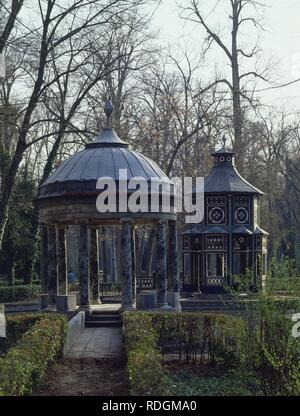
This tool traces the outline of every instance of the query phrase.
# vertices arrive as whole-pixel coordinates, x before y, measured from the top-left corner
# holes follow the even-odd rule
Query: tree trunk
[[[240,83],[240,78],[238,56],[237,43],[238,23],[239,19],[238,17],[237,6],[233,8],[233,18],[232,41],[232,55],[231,59],[232,77],[232,89],[233,111],[234,139],[235,137],[234,146],[234,150],[236,154],[238,167],[240,172],[243,173],[243,161],[242,124],[241,98]]]
[[[9,204],[12,192],[15,182],[17,172],[22,159],[23,154],[26,148],[25,142],[19,141],[11,164],[2,190],[2,195],[0,203],[0,253],[2,248],[5,229],[7,224],[9,209]]]

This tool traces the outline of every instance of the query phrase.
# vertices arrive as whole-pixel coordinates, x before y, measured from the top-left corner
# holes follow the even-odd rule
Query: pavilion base
[[[49,304],[49,298],[48,294],[40,294],[40,309],[42,310],[47,308]]]
[[[181,309],[180,297],[180,293],[178,292],[174,292],[170,291],[169,293],[168,291],[167,297],[168,305],[169,305],[176,311],[180,312],[182,308]]]
[[[102,303],[101,299],[98,298],[98,299],[91,300],[91,304],[94,305],[101,305]]]
[[[75,310],[77,306],[76,295],[70,294],[66,295],[57,295],[56,300],[56,304],[57,312],[65,313],[69,311]]]
[[[168,311],[166,310],[171,311],[173,309],[172,306],[171,306],[167,303],[163,304],[157,304],[156,309],[159,310],[164,310]]]
[[[79,308],[79,310],[87,313],[91,313],[92,310],[91,305],[80,305]]]
[[[121,312],[131,311],[135,311],[136,310],[136,306],[134,305],[121,305],[120,309],[118,310]]]
[[[144,290],[137,294],[136,303],[137,310],[152,310],[156,308],[157,302],[157,294],[155,290]]]

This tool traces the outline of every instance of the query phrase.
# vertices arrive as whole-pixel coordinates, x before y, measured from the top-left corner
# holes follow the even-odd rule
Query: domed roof
[[[128,144],[120,139],[113,128],[106,126],[93,142],[86,145],[85,149],[75,154],[60,165],[41,186],[39,192],[39,199],[44,198],[73,195],[72,196],[95,193],[96,191],[96,183],[99,178],[106,177],[113,178],[117,183],[119,178],[119,170],[126,169],[128,181],[134,177],[141,177],[150,182],[152,178],[162,183],[173,184],[170,180],[156,164],[156,163],[143,155],[130,149]]]

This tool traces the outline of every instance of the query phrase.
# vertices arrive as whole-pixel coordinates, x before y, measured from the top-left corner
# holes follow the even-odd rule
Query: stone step
[[[93,310],[90,315],[91,316],[120,316],[120,312],[117,310]]]
[[[121,327],[122,325],[122,319],[120,314],[118,310],[93,310],[93,311],[87,314],[86,317],[85,326],[88,327]]]
[[[107,327],[120,327],[122,326],[122,322],[120,319],[119,321],[115,320],[109,320],[111,321],[105,320],[100,319],[98,320],[87,320],[85,323],[85,327],[88,328]]]
[[[103,297],[102,299],[101,297],[102,304],[114,304],[121,303],[121,297]]]
[[[118,315],[107,314],[99,315],[101,314],[95,315],[93,315],[93,314],[88,317],[87,316],[87,321],[97,321],[101,320],[106,321],[121,321],[121,317]]]

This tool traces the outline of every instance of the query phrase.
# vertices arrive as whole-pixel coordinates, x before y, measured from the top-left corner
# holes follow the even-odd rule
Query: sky
[[[300,0],[265,0],[266,7],[263,13],[263,24],[266,29],[261,35],[260,43],[265,61],[270,59],[276,64],[271,77],[278,84],[284,84],[300,77]],[[200,25],[188,22],[180,18],[180,11],[178,5],[183,6],[189,3],[189,0],[162,0],[154,16],[152,25],[155,30],[159,30],[159,39],[165,46],[169,45],[174,52],[184,43],[194,50],[196,54],[200,47],[205,32]],[[290,86],[279,89],[261,92],[260,94],[266,104],[286,107],[287,111],[300,112],[300,81]],[[228,9],[224,8],[229,4],[229,0],[220,0],[218,8],[208,16],[208,21],[211,26],[222,34],[230,33],[229,29]],[[227,64],[216,45],[210,54],[207,70],[209,74],[216,67],[224,68]],[[257,30],[249,25],[242,34],[241,43],[246,46],[253,45],[257,38]],[[213,0],[201,0],[204,12],[208,14],[216,2]],[[258,88],[262,89],[269,86],[264,83],[259,83]]]

